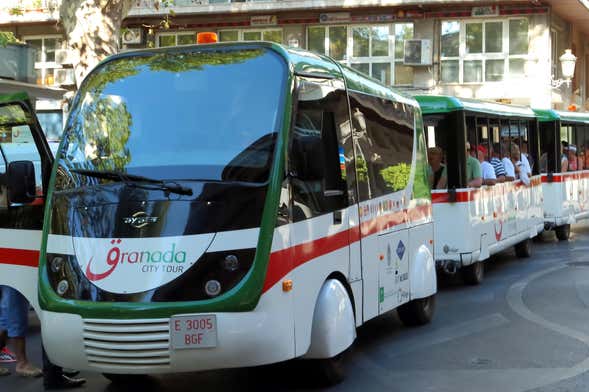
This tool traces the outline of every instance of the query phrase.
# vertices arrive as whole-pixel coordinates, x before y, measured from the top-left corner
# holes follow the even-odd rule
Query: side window
[[[19,105],[6,105],[0,107],[0,152],[1,156],[0,165],[0,206],[4,207],[8,207],[7,192],[7,172],[11,162],[20,161],[29,161],[33,162],[35,174],[35,191],[38,195],[42,194],[42,173],[40,156],[36,145],[33,138],[32,131],[29,125],[30,119]]]
[[[349,205],[346,169],[347,164],[344,139],[350,132],[348,107],[345,91],[337,86],[338,81],[314,82],[300,80],[295,122],[292,132],[289,149],[289,165],[293,197],[293,218],[295,222],[344,208]]]
[[[410,181],[414,134],[414,113],[412,108],[407,105],[360,93],[354,92],[349,95],[354,127],[354,137],[357,160],[357,175],[360,201],[363,201],[405,189]]]

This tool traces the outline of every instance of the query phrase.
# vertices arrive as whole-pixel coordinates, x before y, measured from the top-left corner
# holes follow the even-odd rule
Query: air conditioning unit
[[[74,70],[72,69],[55,69],[54,72],[54,83],[57,85],[66,86],[75,84],[75,79]]]
[[[122,37],[122,43],[125,44],[141,44],[143,39],[142,34],[142,29],[140,28],[128,28],[123,30]]]
[[[64,65],[72,65],[73,63],[73,53],[71,50],[67,49],[57,49],[55,52],[55,61],[57,64]]]
[[[432,49],[431,40],[427,39],[410,39],[404,41],[404,65],[425,66],[432,65]]]

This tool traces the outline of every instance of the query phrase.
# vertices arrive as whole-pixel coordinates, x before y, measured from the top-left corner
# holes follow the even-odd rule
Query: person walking
[[[26,335],[28,328],[28,316],[29,304],[23,295],[13,288],[6,286],[0,286],[1,297],[0,298],[0,330],[6,331],[8,343],[12,346],[16,359],[16,374],[25,377],[39,377],[43,374],[42,370],[29,362],[26,351]],[[4,343],[0,348],[4,348]]]

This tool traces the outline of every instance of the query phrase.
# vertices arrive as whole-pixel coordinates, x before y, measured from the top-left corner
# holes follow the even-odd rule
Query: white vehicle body
[[[484,261],[492,255],[530,238],[534,237],[543,230],[542,187],[539,174],[531,178],[531,186],[525,186],[521,181],[507,182],[475,189],[458,189],[455,193],[455,202],[451,201],[449,193],[444,190],[436,190],[432,192],[432,197],[435,228],[435,257],[438,265],[448,261],[458,262],[458,267],[463,267],[479,261]]]

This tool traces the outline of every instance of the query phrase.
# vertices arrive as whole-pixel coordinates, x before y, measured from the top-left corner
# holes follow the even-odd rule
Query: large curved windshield
[[[286,78],[286,64],[276,53],[264,48],[203,49],[193,47],[169,52],[145,53],[117,59],[106,63],[91,75],[83,85],[72,111],[68,127],[65,131],[60,165],[68,169],[80,169],[100,171],[119,171],[159,179],[263,182],[267,180],[273,154],[276,136],[280,125]],[[83,180],[71,182],[72,186],[83,185]]]

